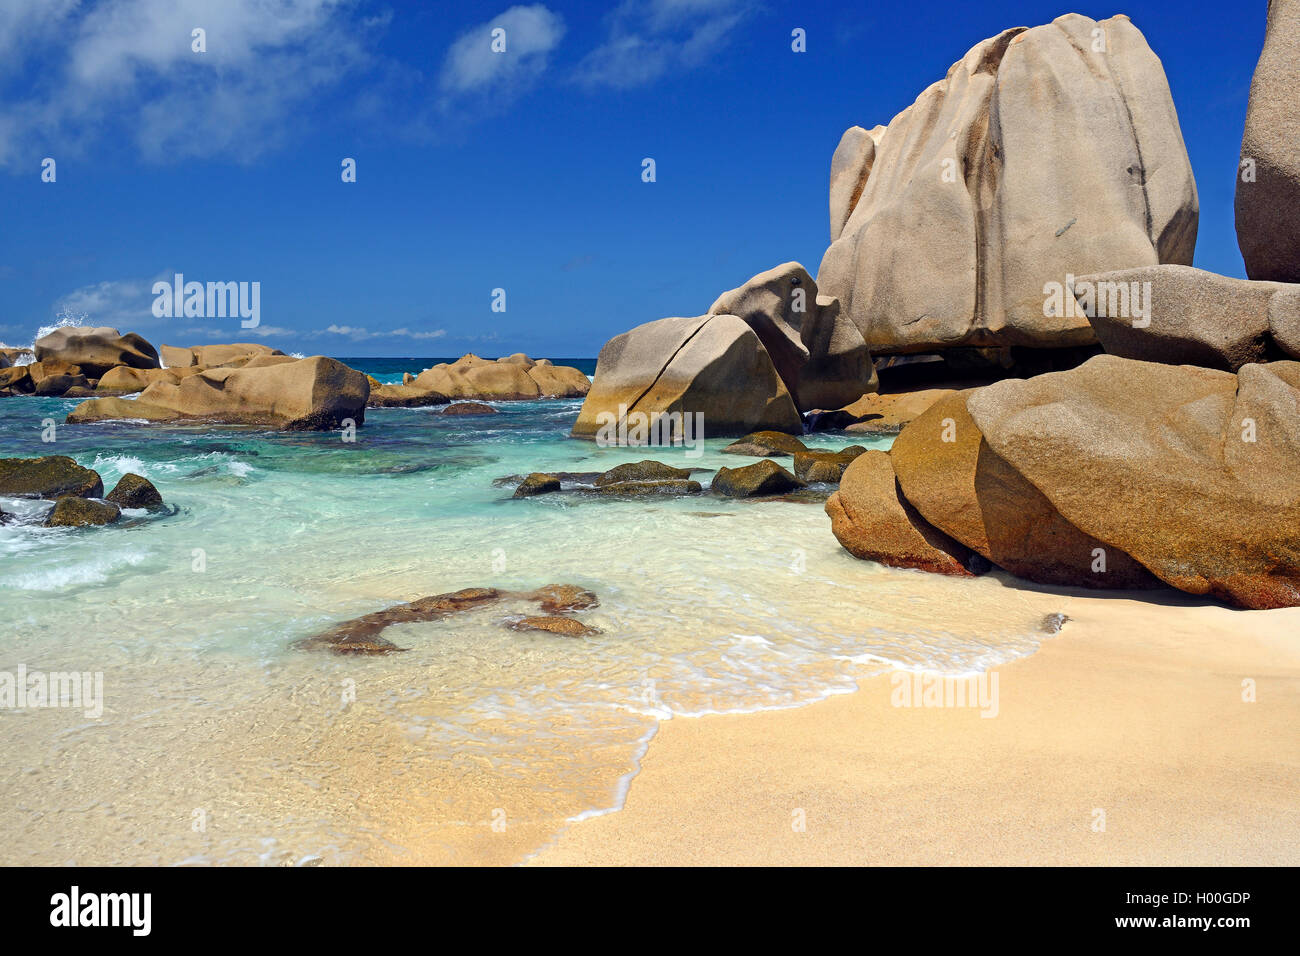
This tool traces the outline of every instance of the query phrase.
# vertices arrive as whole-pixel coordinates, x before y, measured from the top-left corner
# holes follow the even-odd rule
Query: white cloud
[[[155,325],[160,321],[152,314],[152,280],[140,279],[104,281],[77,289],[57,300],[51,308],[51,314],[56,320],[76,319],[78,324],[116,328],[123,332],[134,331],[137,327]]]
[[[298,333],[306,337],[314,337],[322,335],[337,335],[347,337],[354,341],[382,338],[408,338],[412,340],[430,340],[444,337],[447,330],[439,329],[423,332],[402,328],[386,331],[381,330],[373,331],[363,327],[331,324],[327,328],[307,333]]]
[[[134,132],[136,146],[149,160],[160,161],[195,156],[229,155],[245,161],[278,144],[295,109],[371,61],[364,43],[371,30],[348,19],[349,0],[105,0],[81,9],[66,0],[4,0],[6,13],[0,14],[0,79],[10,79],[18,66],[1,55],[14,45],[42,58],[42,69],[24,71],[20,82],[6,85],[0,107],[0,165],[10,164],[40,143],[43,155],[87,149],[114,120]],[[191,30],[206,30],[206,52],[193,52]],[[39,1],[40,16],[30,13]]]
[[[559,44],[566,30],[562,17],[540,4],[528,6],[515,6],[465,32],[447,50],[440,76],[440,88],[446,96],[481,93],[499,97],[517,94],[530,85],[545,71],[551,53]],[[494,53],[492,32],[499,27],[504,30],[505,51]]]
[[[700,65],[719,53],[729,41],[734,29],[756,9],[750,0],[626,0],[609,16],[606,40],[583,58],[576,71],[576,80],[584,85],[628,88],[647,84],[670,72],[690,69]]]

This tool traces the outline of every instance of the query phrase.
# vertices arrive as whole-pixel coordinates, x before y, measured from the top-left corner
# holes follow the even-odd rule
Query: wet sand
[[[1300,862],[1300,609],[1245,613],[1169,595],[1153,601],[1075,596],[1061,599],[1072,620],[1035,654],[998,667],[998,715],[984,719],[977,708],[894,707],[891,676],[863,679],[857,692],[792,710],[666,721],[652,740],[622,811],[573,824],[526,862],[536,865],[602,864],[673,865],[681,864],[1294,865]],[[1254,681],[1255,703],[1243,700],[1244,680]]]

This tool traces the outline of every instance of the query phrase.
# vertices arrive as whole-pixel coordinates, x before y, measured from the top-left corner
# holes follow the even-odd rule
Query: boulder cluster
[[[460,398],[494,401],[583,397],[591,384],[587,376],[575,368],[560,366],[519,353],[492,362],[470,354],[450,364],[441,363],[398,385],[383,384],[329,357],[296,358],[264,345],[243,343],[156,348],[139,336],[112,328],[62,327],[36,340],[33,350],[0,351],[0,397],[20,395],[91,399],[77,406],[67,417],[69,424],[118,420],[142,422],[209,422],[254,425],[291,430],[321,430],[363,424],[366,407],[445,405]],[[493,413],[489,406],[460,403],[448,406],[451,414]]]
[[[46,527],[76,527],[113,524],[119,521],[125,509],[161,510],[165,505],[161,496],[149,479],[133,473],[125,474],[106,496],[101,475],[95,471],[77,464],[72,458],[65,456],[45,456],[36,458],[0,458],[0,497],[40,499],[54,502],[52,509],[45,513],[41,522]],[[6,523],[15,519],[0,512],[0,522]]]
[[[902,429],[889,452],[869,452],[853,460],[826,506],[836,538],[855,556],[895,566],[963,576],[995,566],[1028,580],[1053,585],[1129,589],[1168,586],[1244,608],[1300,606],[1300,244],[1300,0],[1271,0],[1266,43],[1252,88],[1237,194],[1237,232],[1250,280],[1224,277],[1189,267],[1190,245],[1177,257],[1131,255],[1124,266],[1089,271],[1089,256],[1064,257],[1066,307],[1046,310],[1086,325],[1105,351],[1075,368],[948,392]],[[1176,217],[1156,217],[1183,188],[1154,194],[1150,185],[1167,172],[1144,147],[1139,167],[1151,212],[1147,231],[1158,253],[1163,237],[1186,236]],[[1107,21],[1107,35],[1132,46],[1132,28]],[[1183,178],[1181,161],[1171,175],[1175,183]]]

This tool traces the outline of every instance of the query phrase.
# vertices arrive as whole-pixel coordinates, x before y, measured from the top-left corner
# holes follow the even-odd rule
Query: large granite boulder
[[[733,315],[706,315],[693,318],[668,318],[646,323],[612,339],[601,349],[594,382],[572,430],[575,437],[597,439],[621,428],[631,441],[634,423],[628,417],[637,414],[652,420],[661,415],[701,415],[708,435],[743,434],[760,429],[802,434],[802,421],[789,392],[757,334],[743,319]]]
[[[841,312],[838,300],[818,294],[816,283],[799,262],[788,262],[750,278],[744,285],[722,294],[709,309],[709,315],[736,315],[745,321],[758,336],[799,410],[839,408],[876,389],[878,384],[872,358],[860,331]]]
[[[1036,488],[991,449],[967,410],[967,400],[973,392],[961,391],[941,400],[903,429],[889,452],[904,497],[930,524],[1010,573],[1042,584],[1127,589],[1158,586],[1157,580],[1130,556],[1091,537],[1071,525]],[[1098,548],[1106,549],[1105,560],[1099,562]]]
[[[859,200],[870,174],[875,158],[876,146],[887,127],[878,125],[869,131],[857,126],[850,127],[843,135],[832,157],[829,194],[830,238],[832,242],[839,238],[848,219]]]
[[[1300,283],[1300,0],[1270,0],[1263,48],[1252,80],[1241,151],[1241,167],[1238,171],[1235,200],[1236,233],[1248,276],[1252,279]]]
[[[168,369],[201,366],[211,368],[233,366],[243,366],[251,360],[260,356],[284,356],[284,352],[262,344],[250,343],[231,343],[188,347],[160,346],[161,360]],[[289,361],[293,358],[285,356]]]
[[[1072,370],[1006,381],[946,397],[903,429],[889,455],[900,501],[916,511],[913,527],[931,527],[1021,577],[1048,584],[1136,588],[1165,584],[1246,608],[1300,606],[1300,394],[1300,363],[1288,361],[1244,365],[1237,374],[1192,366],[1174,366],[1101,355]],[[829,510],[836,535],[852,553],[891,563],[888,548],[872,545],[854,514],[897,513],[891,488],[850,480],[871,453],[853,461]]]
[[[826,501],[825,510],[831,520],[833,533],[842,546],[856,557],[895,567],[914,569],[957,576],[971,576],[968,566],[970,552],[960,544],[927,523],[899,492],[890,456],[881,451],[868,451],[854,460],[843,473],[839,489]]]
[[[494,400],[499,401],[550,398],[575,398],[585,396],[591,386],[587,376],[575,368],[535,363],[521,352],[494,362],[469,353],[453,363],[440,363],[422,372],[406,387],[416,391],[435,392],[452,399]]]
[[[334,429],[348,420],[361,425],[370,389],[364,375],[330,358],[318,356],[281,364],[240,368],[212,368],[187,376],[178,383],[161,381],[151,384],[134,400],[115,398],[92,399],[75,407],[66,420],[71,424],[109,420],[196,421],[259,425],[288,429]]]
[[[78,326],[70,326],[56,329],[34,342],[36,362],[45,363],[55,361],[77,366],[87,377],[98,378],[110,369],[119,366],[147,369],[160,367],[159,356],[153,346],[140,336],[133,333],[122,335],[118,330],[106,327],[94,328]]]
[[[1243,366],[1238,373],[1141,362],[1102,355],[1069,372],[1001,382],[973,393],[967,403],[970,415],[991,449],[1028,480],[1073,527],[1131,556],[1170,585],[1193,594],[1206,594],[1245,608],[1267,608],[1300,605],[1300,405],[1300,363],[1286,361]]]
[[[1045,314],[1045,287],[1068,276],[1161,263],[1191,264],[1198,216],[1196,189],[1163,68],[1137,29],[1122,15],[1100,22],[1071,13],[1041,27],[1010,29],[977,45],[873,139],[874,153],[852,212],[822,260],[817,280],[821,292],[839,299],[844,314],[859,328],[873,353],[925,352],[960,347],[1077,347],[1094,342],[1092,329],[1083,315]],[[845,150],[866,150],[858,136]],[[845,156],[838,182],[853,165]]]
[[[1107,353],[1126,358],[1177,365],[1192,365],[1235,371],[1244,365],[1281,357],[1283,353],[1300,356],[1300,284],[1242,280],[1180,265],[1162,265],[1077,277],[1073,284],[1078,307],[1086,314]]]

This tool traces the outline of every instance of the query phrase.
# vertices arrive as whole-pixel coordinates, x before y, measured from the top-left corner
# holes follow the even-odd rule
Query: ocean
[[[594,471],[645,458],[708,469],[747,462],[720,453],[728,439],[709,439],[695,460],[683,449],[604,448],[568,438],[580,401],[504,402],[494,417],[443,417],[437,409],[370,409],[352,444],[336,433],[285,433],[209,426],[60,425],[76,400],[22,397],[0,400],[0,457],[64,454],[100,472],[108,489],[127,471],[149,477],[171,509],[95,530],[45,529],[34,523],[49,504],[0,498],[0,508],[29,520],[0,527],[0,671],[72,671],[103,675],[103,715],[58,708],[0,709],[5,863],[283,864],[468,861],[466,835],[522,826],[539,845],[572,820],[617,809],[660,720],[800,705],[855,689],[857,678],[897,667],[966,674],[1032,652],[1041,638],[1042,596],[995,575],[959,580],[858,562],[838,546],[820,503],[739,501],[708,497],[623,502],[560,494],[517,500],[493,479],[542,470]],[[523,591],[551,582],[580,584],[598,594],[600,607],[576,615],[603,632],[583,639],[514,631],[504,625],[524,606],[492,606],[439,621],[395,626],[384,633],[408,652],[359,659],[293,649],[294,642],[344,620],[427,595],[478,585]],[[383,381],[398,381],[439,359],[341,359]],[[812,447],[889,446],[889,440],[825,434],[807,437]],[[594,360],[556,359],[592,373]]]

